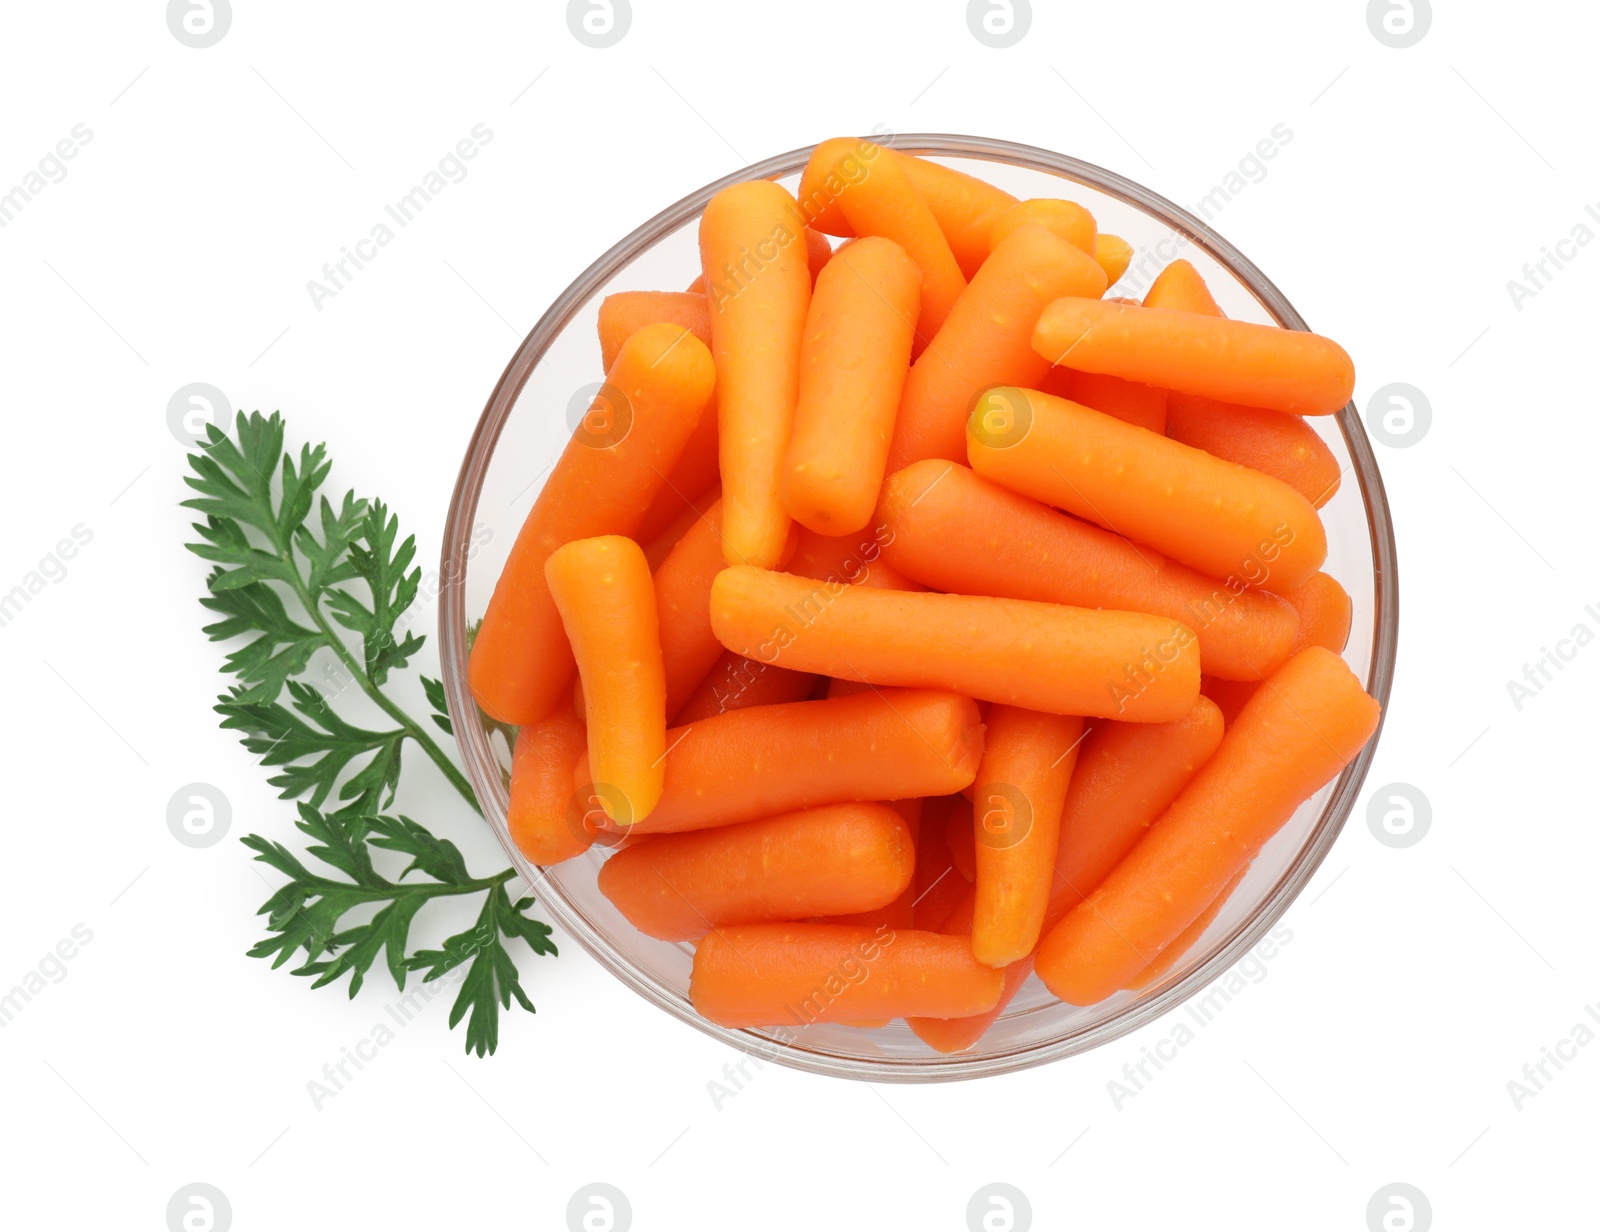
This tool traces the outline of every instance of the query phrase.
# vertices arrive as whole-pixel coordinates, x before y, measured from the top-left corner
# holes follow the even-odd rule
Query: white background
[[[1596,246],[1517,307],[1506,286],[1600,202],[1593,125],[1593,6],[1448,4],[1410,49],[1382,45],[1357,1],[1036,5],[1028,36],[1006,51],[981,45],[956,0],[772,5],[637,0],[627,37],[599,51],[569,34],[562,5],[237,2],[227,37],[199,51],[169,34],[160,2],[135,3],[7,6],[0,46],[0,193],[81,123],[93,139],[0,233],[0,356],[5,412],[0,593],[23,581],[76,525],[93,537],[1,632],[7,813],[0,990],[20,980],[81,923],[93,938],[0,1033],[6,1211],[16,1227],[162,1227],[174,1191],[200,1180],[226,1193],[237,1229],[484,1226],[562,1229],[577,1187],[601,1179],[626,1192],[636,1228],[963,1228],[973,1192],[1001,1180],[1029,1196],[1035,1227],[1365,1228],[1372,1195],[1395,1180],[1423,1190],[1438,1228],[1591,1227],[1600,1046],[1587,1046],[1518,1110],[1506,1085],[1600,1003],[1594,936],[1596,649],[1586,648],[1519,711],[1505,684],[1580,622],[1600,633],[1600,575],[1594,552]],[[465,1058],[439,1000],[319,1111],[305,1084],[367,1035],[396,995],[377,972],[356,1002],[245,958],[268,887],[235,838],[252,830],[292,841],[291,812],[210,712],[222,653],[200,636],[203,565],[183,550],[182,450],[165,423],[168,398],[191,381],[218,385],[237,407],[284,410],[294,437],[328,440],[335,479],[392,501],[430,567],[465,439],[510,351],[547,304],[594,256],[661,207],[751,159],[875,125],[1008,137],[1083,157],[1192,205],[1280,122],[1295,138],[1215,223],[1358,360],[1358,406],[1389,381],[1417,385],[1433,405],[1432,430],[1409,449],[1377,447],[1399,532],[1403,613],[1399,674],[1369,787],[1409,782],[1432,802],[1431,831],[1403,851],[1376,841],[1361,810],[1285,922],[1294,935],[1253,984],[1119,1110],[1106,1085],[1174,1029],[1178,1014],[1096,1053],[1011,1078],[942,1087],[865,1087],[768,1068],[718,1110],[706,1087],[737,1056],[625,992],[578,950],[521,964],[539,1014],[508,1016],[496,1058]],[[469,172],[320,312],[305,285],[479,122],[494,133]],[[458,841],[474,868],[500,867],[493,838],[416,764],[401,805]],[[168,833],[167,801],[194,780],[217,785],[233,805],[228,841],[195,851]]]

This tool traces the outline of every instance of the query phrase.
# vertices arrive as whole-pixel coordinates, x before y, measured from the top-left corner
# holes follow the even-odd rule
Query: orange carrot
[[[1126,422],[1160,434],[1168,433],[1169,392],[1148,385],[1102,374],[1064,370],[1070,373],[1066,392],[1058,395]]]
[[[1248,865],[1237,873],[1223,889],[1209,907],[1152,962],[1130,980],[1126,986],[1129,990],[1140,991],[1157,982],[1170,971],[1201,938],[1248,872]]]
[[[901,817],[912,840],[916,854],[912,879],[900,895],[887,905],[876,910],[821,918],[812,922],[836,924],[863,925],[874,927],[885,925],[894,929],[907,929],[915,927],[914,914],[915,905],[921,898],[918,888],[919,872],[922,856],[921,832],[924,800],[918,798],[890,802],[889,806]]]
[[[949,795],[924,801],[916,852],[911,917],[904,926],[937,931],[971,884],[970,879],[962,874],[950,838],[952,830],[958,833],[964,821],[967,835],[967,846],[971,846],[971,805],[962,795]]]
[[[1047,715],[1008,706],[993,706],[988,719],[984,754],[974,785],[974,831],[976,838],[975,912],[971,935],[974,955],[987,966],[1004,967],[1029,955],[1038,941],[1051,891],[1063,805],[1083,734],[1082,718]]]
[[[1002,992],[995,1005],[982,1013],[960,1018],[943,1019],[911,1017],[906,1023],[918,1037],[937,1051],[947,1054],[962,1052],[972,1047],[1003,1013],[1033,970],[1033,959],[1030,955],[1001,969],[1003,979]],[[962,899],[946,919],[939,931],[952,936],[971,936],[977,891],[969,887]]]
[[[1083,407],[1036,391],[1005,388],[988,390],[975,405],[968,429],[968,452],[972,467],[981,476],[1095,522],[1214,577],[1277,590],[1297,587],[1321,565],[1327,553],[1326,535],[1316,511],[1302,495],[1280,481]]]
[[[655,323],[637,332],[624,344],[594,411],[604,409],[611,418],[603,423],[586,421],[563,452],[518,535],[486,611],[469,660],[469,682],[476,701],[493,719],[514,724],[533,723],[547,715],[567,692],[574,662],[545,579],[544,566],[551,553],[567,541],[599,535],[633,533],[655,498],[711,396],[715,373],[706,347],[679,326]]]
[[[703,293],[652,291],[624,291],[605,296],[599,308],[597,321],[602,357],[602,370],[609,372],[627,339],[646,325],[668,323],[681,326],[709,347],[711,337],[709,303]]]
[[[1183,715],[1198,697],[1199,661],[1194,632],[1173,620],[1139,613],[1098,611],[992,597],[901,592],[837,585],[746,567],[732,567],[719,574],[712,588],[712,624],[721,642],[737,653],[794,669],[877,684],[945,688],[972,696],[1052,713],[1120,717],[1133,721],[1161,722]]]
[[[1133,850],[1086,900],[1077,906],[1041,943],[1035,967],[1050,992],[1073,1005],[1095,1004],[1136,977],[1197,919],[1305,800],[1333,778],[1361,750],[1378,726],[1380,709],[1340,657],[1315,646],[1290,659],[1247,704],[1213,756]]]
[[[706,493],[715,491],[714,499],[720,499],[719,442],[716,401],[713,395],[677,461],[667,473],[666,479],[639,523],[636,533],[637,542],[654,548],[658,539],[674,524],[680,522],[685,530],[690,519],[704,511]],[[647,559],[652,554],[647,547]]]
[[[833,247],[825,235],[808,227],[804,233],[808,270],[814,286],[822,271],[834,255]]]
[[[689,531],[703,521],[708,511],[720,502],[720,485],[714,485],[686,503],[681,512],[655,536],[646,541],[640,540],[646,559],[654,573]]]
[[[839,204],[839,199],[847,185],[866,178],[881,157],[896,157],[892,151],[861,138],[841,137],[824,140],[815,147],[802,173],[797,192],[799,207],[811,228],[827,235],[848,238],[855,235]]]
[[[1294,611],[1278,597],[1219,582],[1110,532],[1058,512],[982,478],[964,466],[931,459],[894,474],[885,485],[876,519],[883,532],[885,565],[938,591],[1151,613],[1184,623],[1197,632],[1202,669],[1210,674],[1256,679],[1280,666],[1290,654],[1296,626]]]
[[[584,724],[577,711],[561,705],[544,720],[518,728],[510,781],[510,800],[507,819],[512,840],[529,860],[540,865],[553,865],[582,853],[591,843],[591,836],[568,825],[568,810],[573,794],[572,773],[587,744]]]
[[[1345,406],[1353,391],[1354,369],[1349,355],[1336,343],[1320,335],[1166,309],[1134,307],[1081,298],[1061,298],[1046,307],[1032,336],[1035,349],[1050,362],[1138,381],[1176,391],[1297,414],[1333,414]]]
[[[808,314],[800,358],[799,396],[783,469],[781,492],[783,507],[795,520],[819,534],[840,535],[861,530],[870,518],[882,478],[894,422],[909,364],[919,300],[920,270],[894,241],[869,236],[846,245],[818,279]]]
[[[892,809],[876,802],[833,805],[711,830],[664,835],[614,853],[599,871],[598,888],[641,933],[664,940],[697,940],[716,927],[879,909],[894,900],[911,881],[915,854],[906,822]]]
[[[1018,203],[996,219],[989,236],[990,251],[1018,227],[1029,224],[1041,225],[1061,239],[1089,255],[1094,256],[1097,229],[1095,219],[1090,212],[1074,202],[1056,199],[1029,199]]]
[[[919,591],[922,587],[889,566],[883,558],[883,535],[880,528],[873,528],[850,536],[825,536],[802,530],[798,537],[797,547],[784,568],[795,575],[835,584],[858,585],[876,589]]]
[[[974,789],[970,785],[959,798],[951,796],[944,829],[944,838],[957,873],[970,885],[976,879],[976,841],[972,803]]]
[[[1352,622],[1352,599],[1340,583],[1328,574],[1318,571],[1298,588],[1282,596],[1299,614],[1299,627],[1293,649],[1297,653],[1309,646],[1321,646],[1337,654],[1342,653],[1348,641]]]
[[[1190,395],[1174,394],[1169,396],[1166,432],[1173,439],[1222,459],[1265,473],[1295,488],[1318,509],[1339,490],[1342,469],[1330,448],[1304,419],[1270,410],[1220,402]]]
[[[1223,736],[1223,720],[1215,705],[1202,697],[1188,714],[1173,723],[1154,725],[1103,723],[1085,739],[1062,811],[1059,848],[1046,915],[1046,932],[1095,889],[1139,841],[1204,763],[1214,754]]]
[[[660,650],[665,673],[665,716],[676,715],[724,651],[710,627],[709,600],[712,581],[724,566],[721,532],[721,507],[718,503],[690,528],[655,572],[653,583],[660,634]]]
[[[780,473],[798,391],[799,353],[811,288],[799,210],[786,189],[765,180],[726,187],[708,202],[700,222],[700,248],[711,307],[712,352],[715,357],[724,506],[723,529],[728,563],[775,564],[782,550],[790,523],[778,500]]]
[[[895,241],[921,271],[920,306],[915,334],[924,344],[937,333],[967,283],[929,206],[908,177],[900,161],[879,155],[868,174],[853,183],[846,183],[838,198],[839,207],[857,236],[879,236]]]
[[[690,980],[690,998],[696,1010],[709,1021],[725,1027],[801,1026],[822,1022],[848,1022],[905,1016],[958,1017],[982,1012],[994,1005],[1003,982],[1000,974],[976,962],[965,939],[922,931],[827,924],[754,924],[716,930],[697,947]]]
[[[1125,240],[1118,236],[1101,232],[1096,236],[1093,254],[1096,261],[1102,268],[1107,278],[1108,286],[1114,286],[1122,277],[1131,263],[1134,251],[1131,245]]]
[[[1103,272],[1080,251],[1038,226],[1020,227],[1001,241],[952,309],[945,325],[913,366],[907,378],[896,422],[888,466],[890,472],[926,457],[964,458],[963,428],[974,397],[987,385],[1005,382],[1028,386],[1042,378],[1050,365],[1032,348],[1032,329],[1040,311],[1057,297],[1069,294],[1099,295],[1105,288]]]
[[[815,683],[814,677],[766,665],[724,651],[696,687],[694,691],[672,718],[674,725],[680,727],[707,717],[749,707],[799,701],[808,698]]]
[[[1195,313],[1215,317],[1222,317],[1224,313],[1211,294],[1202,277],[1191,262],[1181,259],[1172,262],[1157,276],[1147,291],[1142,306]]]
[[[1202,676],[1202,695],[1213,702],[1221,713],[1226,726],[1232,726],[1245,705],[1259,688],[1261,681],[1257,679],[1226,680],[1209,676]]]
[[[844,698],[762,706],[728,712],[668,731],[664,794],[652,815],[632,825],[629,834],[666,833],[722,826],[827,804],[955,793],[972,781],[981,751],[982,726],[975,703],[951,693],[928,690],[883,690]],[[594,785],[586,758],[574,770],[574,785],[581,793]]]
[[[616,535],[574,541],[553,552],[545,567],[547,582],[573,649],[583,687],[588,733],[588,760],[606,814],[624,827],[648,816],[661,796],[666,733],[665,684],[654,587],[642,551],[633,541]]]

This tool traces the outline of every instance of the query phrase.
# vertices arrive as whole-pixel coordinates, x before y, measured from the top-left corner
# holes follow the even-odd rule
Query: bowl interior
[[[608,853],[598,845],[577,859],[543,871],[529,864],[510,840],[506,822],[510,752],[506,733],[482,718],[465,687],[466,628],[480,616],[532,501],[601,380],[596,324],[600,299],[615,290],[682,289],[698,273],[697,224],[701,207],[724,183],[768,175],[793,189],[810,150],[799,150],[747,169],[686,198],[608,251],[563,294],[522,344],[491,397],[469,448],[446,525],[440,623],[447,694],[466,767],[487,816],[512,861],[564,928],[623,980],[665,1010],[732,1044],[809,1071],[882,1080],[928,1081],[1007,1071],[1084,1051],[1140,1026],[1211,984],[1268,930],[1313,873],[1349,814],[1376,741],[1336,781],[1305,803],[1261,853],[1198,943],[1157,985],[1083,1008],[1060,1004],[1032,977],[977,1047],[956,1057],[935,1055],[901,1021],[876,1031],[826,1024],[767,1031],[730,1031],[705,1023],[686,998],[693,949],[639,935],[597,890],[596,872]],[[943,135],[906,135],[892,143],[989,180],[1019,197],[1068,197],[1091,210],[1103,231],[1123,235],[1135,248],[1134,262],[1113,293],[1140,296],[1161,267],[1179,255],[1196,264],[1225,313],[1238,319],[1305,329],[1302,319],[1258,269],[1198,219],[1111,172],[1030,147]],[[1380,479],[1359,418],[1349,406],[1337,416],[1311,419],[1344,469],[1342,487],[1322,511],[1330,545],[1325,567],[1352,595],[1355,619],[1345,658],[1378,701],[1387,704],[1397,621],[1393,539]]]

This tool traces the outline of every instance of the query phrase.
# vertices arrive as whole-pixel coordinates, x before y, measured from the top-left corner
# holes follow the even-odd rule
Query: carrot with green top
[[[1168,724],[1102,723],[1085,739],[1061,813],[1059,845],[1046,916],[1046,932],[1095,889],[1140,840],[1216,750],[1225,730],[1219,709],[1203,696],[1185,717]]]
[[[882,480],[895,418],[909,365],[920,298],[921,273],[902,248],[891,240],[871,236],[848,243],[818,278],[809,309],[800,358],[799,394],[782,476],[781,497],[784,508],[797,522],[822,535],[843,535],[863,529],[870,518]]]
[[[545,578],[545,561],[563,543],[600,534],[634,534],[695,430],[711,396],[716,374],[707,348],[681,327],[663,323],[642,328],[625,343],[589,416],[580,426],[547,479],[517,537],[486,610],[469,660],[469,683],[475,700],[493,719],[512,724],[534,723],[546,716],[568,692],[574,661]]]
[[[562,705],[540,722],[520,726],[515,742],[509,788],[508,826],[512,839],[527,858],[538,865],[553,865],[583,853],[591,844],[593,835],[569,825],[573,770],[585,750],[587,737],[583,721],[571,706]]]
[[[1052,363],[1142,382],[1175,391],[1296,414],[1333,414],[1347,405],[1354,387],[1354,366],[1347,352],[1331,339],[1306,332],[1164,309],[1137,307],[1079,298],[1062,298],[1046,307],[1032,336],[1035,349]]]
[[[913,365],[907,378],[895,424],[888,465],[890,472],[927,457],[964,460],[963,428],[973,400],[985,386],[1003,383],[1031,386],[1043,377],[1050,365],[1032,348],[1032,330],[1040,312],[1057,297],[1070,294],[1097,295],[1105,291],[1104,272],[1079,250],[1037,225],[1024,225],[1004,237],[955,304],[943,328]]]
[[[973,697],[1053,713],[1125,718],[1130,721],[1164,722],[1189,710],[1199,692],[1199,656],[1193,631],[1173,620],[1141,613],[1098,611],[992,597],[891,591],[838,585],[747,567],[732,567],[719,574],[712,589],[712,624],[721,642],[735,652],[780,666],[879,685],[949,689]]]
[[[600,304],[597,321],[603,370],[609,372],[627,339],[640,329],[650,324],[671,323],[686,329],[706,345],[710,345],[710,306],[704,293],[653,291],[625,291],[607,295]]]
[[[1310,796],[1331,780],[1358,754],[1378,728],[1380,709],[1342,659],[1327,649],[1313,646],[1289,661],[1252,697],[1211,758],[1127,857],[1041,942],[1035,969],[1052,993],[1073,1005],[1093,1005],[1133,980],[1192,924]]]
[[[723,1027],[804,1026],[812,1023],[873,1021],[904,1016],[959,1017],[983,1012],[997,1001],[1003,982],[1001,974],[976,962],[965,939],[918,930],[829,924],[769,923],[723,928],[708,934],[696,950],[690,978],[690,1001],[704,1018]]]
[[[1004,967],[1031,954],[1043,926],[1056,863],[1062,809],[1085,728],[1081,718],[1042,714],[1009,706],[994,706],[988,716],[984,755],[975,780],[973,813],[976,842],[975,912],[971,933],[974,955],[987,966]]]
[[[911,881],[915,856],[911,835],[899,814],[882,803],[854,803],[828,806],[716,829],[661,836],[614,853],[601,868],[597,887],[635,927],[647,935],[668,941],[697,940],[715,927],[878,909],[893,901]]]
[[[1057,199],[1029,199],[1018,203],[996,219],[990,233],[990,251],[1018,227],[1031,224],[1043,226],[1063,240],[1092,257],[1094,253],[1097,228],[1093,215],[1078,203]]]
[[[1317,512],[1301,494],[1280,481],[1070,402],[1035,391],[1004,388],[988,390],[975,405],[968,429],[968,457],[978,475],[1096,523],[1214,577],[1247,586],[1293,589],[1319,568],[1327,554],[1327,539]]]
[[[665,682],[654,586],[641,549],[631,540],[615,535],[569,542],[550,556],[544,571],[574,653],[583,690],[588,736],[588,762],[595,781],[606,786],[600,801],[609,818],[627,827],[650,814],[662,792],[666,729]]]
[[[800,350],[811,290],[801,216],[793,198],[781,187],[765,180],[732,185],[712,197],[701,217],[698,239],[711,309],[712,354],[715,358],[724,518],[725,556],[729,563],[776,564],[786,539],[790,522],[778,498],[783,455],[790,434],[798,391]]]
[[[896,242],[921,271],[916,337],[923,345],[936,334],[967,283],[928,204],[913,185],[899,161],[879,154],[868,175],[845,185],[838,198],[839,207],[856,236],[880,236]]]
[[[1097,235],[1094,243],[1093,256],[1104,272],[1109,286],[1113,286],[1123,277],[1132,261],[1134,250],[1126,240],[1118,236],[1101,232]]]
[[[1290,654],[1297,622],[1293,608],[1275,596],[1220,582],[1106,530],[1071,517],[986,480],[962,465],[929,459],[898,472],[885,483],[876,520],[883,530],[885,565],[935,590],[1156,614],[1184,623],[1197,633],[1203,672],[1255,679],[1281,665]]]
[[[668,731],[664,790],[655,811],[629,828],[628,834],[652,834],[711,828],[834,803],[900,799],[954,793],[972,781],[981,751],[983,726],[974,701],[944,691],[886,689],[843,698],[763,706],[731,711]],[[585,758],[574,770],[574,787],[581,793],[600,790]]]
[[[815,685],[815,677],[770,666],[723,651],[683,705],[672,717],[671,722],[680,727],[707,717],[749,707],[800,701],[809,698]]]

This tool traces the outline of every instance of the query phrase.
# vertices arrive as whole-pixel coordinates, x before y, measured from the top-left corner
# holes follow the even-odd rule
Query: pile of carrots
[[[794,194],[773,181],[741,182],[712,197],[699,223],[702,269],[689,290],[614,293],[598,313],[605,384],[550,476],[515,543],[472,646],[470,688],[487,715],[518,728],[511,777],[510,831],[530,860],[549,866],[604,844],[600,890],[644,935],[696,945],[690,991],[697,1012],[721,1026],[882,1025],[898,1017],[941,1052],[970,1049],[1034,972],[1053,995],[1078,1006],[1157,983],[1207,927],[1265,843],[1373,737],[1380,709],[1340,657],[1351,626],[1351,599],[1321,568],[1328,548],[1318,509],[1339,486],[1339,465],[1304,417],[1337,413],[1353,392],[1351,358],[1329,338],[1226,319],[1191,263],[1173,261],[1140,302],[1106,298],[1132,251],[1070,200],[1020,200],[963,172],[847,137],[818,145]]]

